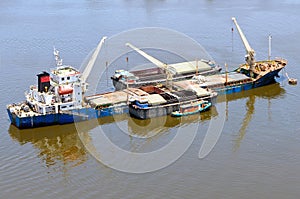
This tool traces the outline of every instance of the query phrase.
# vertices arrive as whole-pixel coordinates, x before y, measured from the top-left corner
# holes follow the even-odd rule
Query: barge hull
[[[163,116],[168,115],[170,115],[172,112],[180,110],[179,109],[179,105],[175,105],[164,107],[151,107],[143,109],[139,108],[136,108],[131,105],[129,105],[129,111],[130,115],[136,118],[141,119],[146,119]]]
[[[140,119],[148,119],[167,115],[171,115],[172,112],[179,111],[181,105],[192,103],[191,101],[187,101],[179,103],[164,105],[153,106],[149,106],[144,108],[131,104],[129,104],[129,112],[130,116]],[[209,97],[200,98],[197,100],[205,100],[213,104],[217,102],[216,101],[217,95],[213,95]],[[195,100],[193,101],[198,101],[196,100]]]

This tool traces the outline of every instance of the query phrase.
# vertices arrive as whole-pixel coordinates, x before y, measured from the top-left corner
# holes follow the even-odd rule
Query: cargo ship
[[[235,70],[231,72],[227,72],[227,68],[225,73],[208,76],[205,77],[200,75],[191,78],[198,83],[200,87],[205,88],[212,89],[220,94],[229,94],[263,86],[276,82],[275,77],[279,77],[279,73],[287,64],[287,60],[280,58],[275,58],[274,60],[256,61],[255,58],[255,52],[250,46],[246,38],[238,24],[235,18],[231,18],[236,26],[238,31],[246,50],[246,54],[245,59],[246,63],[242,64]],[[269,37],[269,44],[271,41],[271,37]]]
[[[258,65],[262,66],[266,68],[264,71],[260,70],[254,70],[253,73],[255,77],[251,77],[249,71],[249,66],[246,64],[242,65],[236,70],[231,72],[203,77],[205,76],[196,76],[192,78],[195,82],[197,82],[201,88],[207,88],[211,89],[215,91],[219,94],[230,94],[247,90],[271,84],[276,82],[275,77],[279,77],[280,70],[286,66],[287,62],[286,60],[280,58],[280,59],[261,61],[254,63]]]
[[[23,102],[11,104],[7,106],[7,111],[12,124],[13,124],[20,128],[26,128],[40,126],[45,126],[55,124],[73,123],[73,115],[69,112],[74,109],[81,108],[83,103],[82,98],[82,86],[79,80],[80,72],[71,66],[64,65],[63,66],[57,50],[53,50],[56,57],[57,65],[56,69],[52,70],[50,74],[45,71],[37,75],[38,77],[38,86],[34,85],[30,86],[29,92],[25,92],[25,96],[26,100]],[[83,119],[81,115],[77,115],[79,120]]]
[[[128,112],[128,107],[126,103],[127,93],[123,91],[122,94],[118,93],[105,93],[100,95],[90,96],[85,96],[88,85],[85,81],[89,75],[90,69],[93,65],[102,46],[106,37],[104,37],[100,42],[95,51],[85,70],[81,73],[74,67],[67,65],[63,65],[58,51],[54,48],[54,53],[56,64],[56,68],[52,69],[50,73],[46,72],[45,71],[37,75],[38,79],[38,85],[30,86],[29,92],[25,92],[25,101],[18,103],[14,103],[7,105],[7,111],[12,124],[19,128],[32,128],[36,127],[70,123],[108,116],[116,114],[120,114]],[[116,95],[121,96],[118,98],[114,98],[108,106],[107,102]]]
[[[166,83],[170,72],[173,80],[176,81],[193,78],[192,77],[197,74],[204,75],[211,75],[219,73],[221,71],[221,67],[217,65],[214,61],[201,59],[200,60],[177,63],[171,64],[167,64],[163,63],[157,59],[138,48],[129,43],[125,44],[130,47],[144,57],[157,66],[157,67],[150,68],[141,70],[130,71],[124,70],[116,70],[114,75],[111,78],[114,86],[116,90],[120,90],[124,89],[128,87],[139,87],[148,85],[152,85],[156,83]]]

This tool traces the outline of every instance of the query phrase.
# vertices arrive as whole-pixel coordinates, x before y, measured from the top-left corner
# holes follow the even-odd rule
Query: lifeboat
[[[72,93],[73,92],[73,88],[69,85],[63,85],[59,86],[59,87],[58,91],[59,95],[63,95]]]

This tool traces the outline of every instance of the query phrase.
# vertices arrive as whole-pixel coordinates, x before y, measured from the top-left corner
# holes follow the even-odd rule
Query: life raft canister
[[[73,88],[69,85],[63,85],[59,86],[59,87],[58,91],[59,95],[69,94],[73,92]]]

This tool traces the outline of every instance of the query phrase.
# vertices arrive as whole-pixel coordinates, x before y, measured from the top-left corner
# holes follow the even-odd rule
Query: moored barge
[[[217,96],[217,92],[212,92],[206,89],[201,89],[197,84],[192,84],[190,80],[186,80],[181,82],[174,82],[172,89],[166,87],[162,85],[160,86],[149,86],[141,87],[142,92],[139,95],[133,96],[129,99],[129,111],[130,115],[136,118],[141,119],[147,119],[161,116],[168,115],[175,111],[179,111],[181,106],[188,105],[194,103],[199,103],[204,100],[211,102],[214,102]],[[187,86],[183,89],[182,85]]]
[[[143,86],[152,85],[156,83],[166,83],[168,76],[169,71],[172,75],[172,80],[176,81],[193,78],[192,77],[197,74],[204,75],[211,75],[219,73],[221,71],[221,67],[217,65],[214,61],[201,59],[200,60],[183,62],[179,63],[170,64],[166,64],[153,57],[141,50],[131,44],[127,43],[127,47],[128,46],[132,48],[151,62],[157,66],[152,68],[131,71],[123,70],[116,70],[114,75],[111,78],[114,86],[116,90],[120,90],[124,89],[128,87],[139,87]]]

